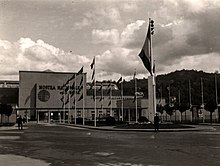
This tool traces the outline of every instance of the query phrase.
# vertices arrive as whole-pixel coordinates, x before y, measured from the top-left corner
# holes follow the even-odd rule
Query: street
[[[10,165],[13,161],[13,157],[19,160],[19,156],[27,157],[24,159],[30,159],[33,163],[39,161],[38,165],[65,166],[151,166],[155,165],[166,166],[172,166],[207,165],[214,166],[220,165],[220,126],[215,126],[216,130],[212,131],[160,132],[159,133],[151,132],[115,131],[102,131],[53,125],[46,125],[28,124],[26,130],[14,130],[0,131],[0,165]],[[21,159],[16,165],[21,166],[25,165]]]

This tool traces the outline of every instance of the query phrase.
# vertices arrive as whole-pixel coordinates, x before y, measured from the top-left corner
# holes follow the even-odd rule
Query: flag
[[[100,91],[102,90],[102,82],[101,85],[99,89],[97,90]]]
[[[69,97],[67,95],[67,101],[66,99],[65,106],[68,102],[69,104]]]
[[[136,69],[133,76],[133,79],[135,79],[136,75]]]
[[[150,44],[151,40],[151,34],[150,25],[149,23],[148,29],[147,36],[144,43],[143,48],[142,47],[141,51],[138,56],[140,57],[145,67],[150,73],[152,76],[151,65],[151,56],[150,52],[151,42]]]
[[[67,93],[69,89],[69,86],[66,86],[65,91],[65,93]]]
[[[120,77],[116,84],[117,84],[121,83],[122,79],[122,77]]]
[[[108,89],[111,85],[111,81],[109,81]]]
[[[83,85],[79,86],[78,92],[80,93],[83,88]]]
[[[83,82],[83,74],[79,85],[80,86],[81,86]]]
[[[109,88],[107,92],[107,94],[110,94],[111,88]]]
[[[93,93],[93,99],[95,102],[95,93]]]
[[[84,73],[83,72],[83,65],[79,71],[78,71],[77,75]]]
[[[79,101],[83,99],[83,92],[82,94],[78,100]]]
[[[73,103],[75,106],[75,99],[74,97]]]
[[[104,97],[101,96],[99,101],[102,101],[102,98]]]
[[[133,104],[136,100],[136,94],[134,97]]]
[[[75,78],[75,74],[68,80],[70,81],[74,79]]]
[[[94,57],[92,62],[90,66],[91,68],[92,70],[95,64],[95,57]]]
[[[64,95],[59,99],[63,102],[64,96]]]
[[[71,86],[74,90],[75,84],[75,82],[73,82]]]
[[[93,70],[92,77],[91,79],[93,80],[95,75],[95,70]]]
[[[109,107],[111,104],[111,99],[108,104]]]
[[[71,93],[70,97],[74,97],[73,96],[75,92],[73,91],[71,91]]]

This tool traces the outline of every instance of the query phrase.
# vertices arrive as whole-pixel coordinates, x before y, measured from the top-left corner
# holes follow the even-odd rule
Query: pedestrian
[[[22,127],[23,123],[23,120],[21,116],[21,114],[17,120],[18,126],[19,131],[20,130],[22,130],[22,129],[23,125]]]
[[[157,131],[158,133],[159,129],[159,122],[160,120],[158,115],[157,112],[154,118],[154,123],[155,133]]]

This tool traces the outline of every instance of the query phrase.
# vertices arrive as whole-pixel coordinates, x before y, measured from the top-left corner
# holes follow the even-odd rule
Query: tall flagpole
[[[203,79],[201,77],[201,92],[202,106],[202,110],[204,107],[204,94],[203,83]]]
[[[68,93],[69,100],[69,104],[68,107],[69,105],[68,112],[68,124],[70,124],[70,80],[69,82],[69,86]]]
[[[123,110],[124,112],[123,107],[123,80],[122,78],[121,87],[121,107],[122,113],[121,111],[122,115],[122,122],[124,119],[124,115]],[[122,76],[121,75],[121,77],[122,77]]]
[[[152,36],[154,32],[153,30],[154,28],[154,21],[149,18],[150,28],[150,52],[151,68],[151,72],[153,76],[153,84],[152,82],[153,88],[153,106],[154,114],[156,114],[156,81],[154,68],[155,66],[154,67],[155,63],[153,54],[152,43]]]
[[[215,91],[216,103],[218,107],[218,90],[217,81],[217,77],[218,71],[216,71],[215,74]]]
[[[84,74],[82,72],[83,82],[83,93],[82,91],[83,95],[83,125],[85,125],[85,107],[84,109],[85,105],[85,96],[84,89],[85,91],[84,86],[84,81],[85,83],[84,78]]]
[[[191,81],[189,79],[189,102],[190,110],[192,105],[191,91]]]
[[[74,110],[75,116],[74,115],[75,126],[76,124],[76,115],[77,117],[76,108],[76,92],[77,94],[76,87],[76,78],[77,74],[75,74],[75,80],[74,91],[75,101],[74,99],[74,104],[75,110],[74,108],[75,112]]]
[[[113,116],[112,105],[112,83],[111,85],[112,80],[109,81],[111,81],[110,84],[110,103],[111,101],[110,105],[111,103],[110,108],[110,116]]]
[[[95,79],[96,72],[95,74],[96,70],[95,71],[96,67],[95,56],[94,59],[94,63],[95,61],[94,66],[94,95],[95,99],[94,99],[95,101],[94,105],[95,103],[94,107],[95,106],[94,110],[95,108],[95,114],[94,119],[95,117],[94,121],[94,125],[96,128],[97,124],[96,119],[97,118],[97,114],[96,101],[96,77]]]
[[[137,104],[137,82],[136,77],[135,78],[134,76],[135,88],[135,112],[136,118],[135,122],[137,123],[138,121],[138,117]],[[135,76],[136,76],[136,68],[135,70]]]
[[[104,101],[103,92],[103,86],[101,82],[101,98],[102,104],[101,102],[102,108],[101,107],[102,110],[102,114],[103,112],[103,99]]]
[[[65,108],[66,100],[66,96],[65,93],[66,95],[65,90],[64,88],[64,101],[63,114],[63,123],[65,123]]]

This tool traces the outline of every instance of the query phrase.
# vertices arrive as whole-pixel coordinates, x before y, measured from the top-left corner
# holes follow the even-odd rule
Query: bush
[[[115,125],[115,118],[110,116],[109,116],[107,117],[106,118],[106,125],[110,126]]]
[[[145,122],[146,123],[150,121],[144,116],[140,116],[138,120],[139,123],[144,123]]]
[[[79,117],[77,118],[76,119],[76,124],[83,124],[83,118]]]

